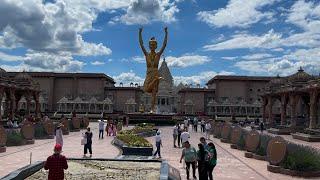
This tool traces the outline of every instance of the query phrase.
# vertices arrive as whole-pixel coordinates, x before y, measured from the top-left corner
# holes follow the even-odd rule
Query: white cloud
[[[311,1],[307,2],[303,0],[298,0],[300,1],[295,2],[293,6],[291,7],[290,12],[287,19],[287,22],[294,24],[298,26],[307,31],[315,32],[319,33],[320,21],[320,4]]]
[[[247,48],[251,49],[256,48],[268,48],[277,47],[280,40],[282,36],[281,34],[275,33],[273,29],[272,28],[269,32],[260,36],[258,35],[253,35],[245,33],[244,34],[240,33],[240,34],[233,35],[231,39],[214,44],[206,45],[202,48],[207,51],[216,51],[221,50],[238,49]]]
[[[106,63],[102,61],[94,61],[92,62],[91,63],[91,64],[96,66],[103,65]]]
[[[24,58],[21,56],[11,55],[4,53],[0,51],[0,60],[3,61],[22,61]]]
[[[230,0],[225,8],[221,8],[217,10],[211,11],[202,11],[198,13],[198,19],[212,26],[221,27],[225,26],[232,27],[248,27],[252,24],[256,23],[263,19],[268,19],[268,20],[272,19],[273,13],[269,12],[262,12],[261,8],[267,5],[271,5],[278,0],[251,0],[247,1],[239,0]]]
[[[243,56],[240,58],[247,60],[255,60],[269,58],[273,56],[272,54],[262,53],[255,53],[257,54],[252,54]]]
[[[184,84],[191,84],[195,85],[198,84],[203,85],[207,83],[210,79],[219,74],[220,75],[230,75],[235,74],[232,72],[222,71],[218,73],[214,71],[204,71],[206,72],[202,72],[196,75],[186,76],[173,76],[174,80],[174,83],[177,85],[181,83]]]
[[[238,58],[239,57],[221,57],[221,59],[228,60],[234,60]]]
[[[166,57],[166,61],[168,66],[171,67],[178,67],[183,68],[192,66],[201,65],[211,61],[210,57],[198,55],[189,54],[191,55],[186,54],[179,57],[175,57],[171,56]]]
[[[166,23],[170,23],[176,21],[176,19],[175,14],[179,12],[179,10],[176,5],[175,2],[170,2],[170,0],[132,0],[124,15],[114,17],[109,23],[112,24],[119,22],[129,25],[136,24],[149,24],[150,22],[157,21],[161,21]]]
[[[141,56],[135,56],[131,59],[134,61],[140,63],[145,63],[145,58]]]
[[[141,87],[143,84],[144,80],[143,78],[139,76],[131,70],[128,72],[124,72],[116,76],[113,76],[113,78],[118,85],[121,83],[123,83],[124,86],[127,86],[131,84],[129,83],[134,83],[134,84],[138,83]]]

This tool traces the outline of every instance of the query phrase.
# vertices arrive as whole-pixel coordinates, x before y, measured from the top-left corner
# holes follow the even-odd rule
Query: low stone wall
[[[288,169],[285,169],[279,166],[271,165],[267,165],[267,170],[274,173],[278,173],[287,175],[300,177],[309,178],[316,177],[320,177],[320,171],[307,172],[303,171],[296,171]]]
[[[161,163],[160,168],[160,180],[181,180],[181,176],[180,175],[179,170],[176,169],[169,165],[167,161],[151,160],[146,159],[142,159],[138,157],[134,158],[128,159],[114,159],[96,158],[92,158],[88,159],[88,158],[84,159],[80,158],[68,158],[68,162],[69,160],[76,161],[115,161],[124,162],[122,161],[128,162],[149,163]],[[10,173],[2,178],[1,180],[19,180],[24,179],[32,175],[42,169],[44,165],[44,161],[40,161],[33,164],[24,167]]]
[[[33,164],[29,165],[28,165],[17,170],[3,177],[1,180],[18,180],[25,179],[25,178],[30,176],[41,169],[42,169],[44,165],[44,161],[40,161]]]
[[[113,143],[116,146],[122,150],[122,155],[130,155],[147,156],[152,156],[153,152],[153,147],[130,147],[128,146],[123,142],[117,138],[115,136]]]

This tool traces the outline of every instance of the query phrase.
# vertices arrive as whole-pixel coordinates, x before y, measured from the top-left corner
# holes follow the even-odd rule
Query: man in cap
[[[60,144],[56,144],[54,148],[54,154],[48,157],[45,163],[44,168],[45,170],[49,170],[48,180],[63,180],[64,178],[64,170],[69,168],[68,167],[67,161],[65,156],[61,155],[62,150],[62,146]]]

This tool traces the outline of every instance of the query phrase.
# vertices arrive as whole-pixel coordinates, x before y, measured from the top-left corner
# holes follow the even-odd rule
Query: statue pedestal
[[[2,153],[6,152],[6,146],[2,146],[4,147],[0,147],[0,153]]]

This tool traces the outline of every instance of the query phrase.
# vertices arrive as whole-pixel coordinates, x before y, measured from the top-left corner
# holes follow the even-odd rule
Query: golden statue
[[[158,91],[159,80],[162,79],[159,75],[158,68],[160,58],[165,49],[167,42],[167,38],[168,34],[167,27],[164,28],[165,33],[165,37],[163,43],[163,44],[159,52],[156,52],[157,46],[157,42],[155,38],[153,36],[149,41],[149,46],[150,52],[147,52],[143,44],[142,33],[143,29],[141,27],[139,30],[139,40],[140,46],[145,56],[147,66],[146,77],[144,83],[144,92],[150,93],[152,97],[151,104],[151,112],[155,112],[155,109],[156,95]]]

